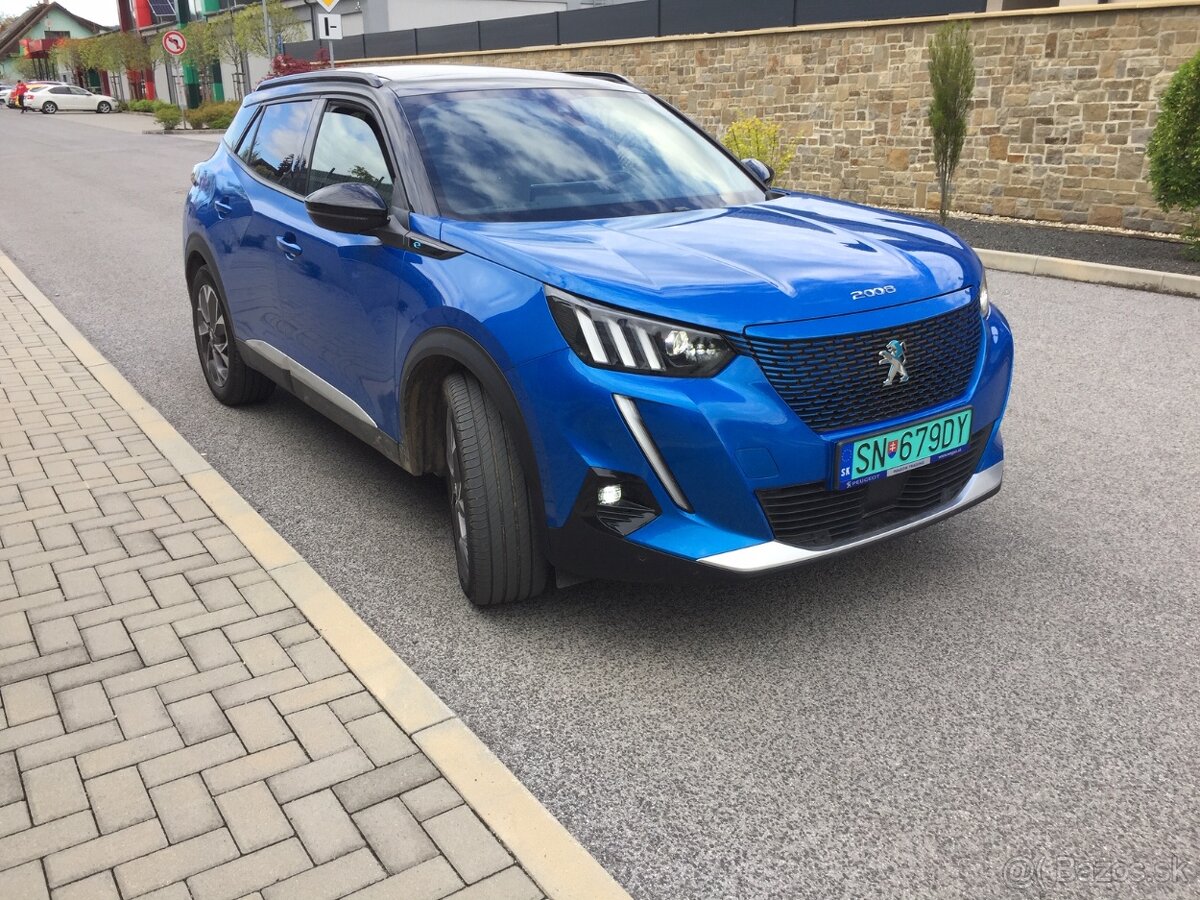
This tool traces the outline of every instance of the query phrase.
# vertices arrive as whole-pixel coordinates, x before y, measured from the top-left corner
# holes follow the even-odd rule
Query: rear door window
[[[307,131],[314,104],[311,99],[273,104],[264,108],[253,138],[244,142],[239,155],[250,169],[261,178],[290,191],[299,191],[303,185],[304,167],[302,156]]]

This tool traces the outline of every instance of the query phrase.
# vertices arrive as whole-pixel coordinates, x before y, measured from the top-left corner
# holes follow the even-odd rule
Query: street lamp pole
[[[264,24],[264,34],[268,63],[273,60],[275,56],[270,24],[268,13],[266,0],[262,0],[262,5]]]

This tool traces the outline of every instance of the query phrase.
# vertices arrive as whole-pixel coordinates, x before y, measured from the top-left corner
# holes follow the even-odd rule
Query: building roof
[[[57,10],[72,19],[91,32],[98,33],[108,30],[106,27],[86,19],[68,10],[59,3],[53,1],[46,3],[38,3],[18,16],[7,27],[0,31],[0,59],[19,53],[19,41],[43,18],[53,10]]]

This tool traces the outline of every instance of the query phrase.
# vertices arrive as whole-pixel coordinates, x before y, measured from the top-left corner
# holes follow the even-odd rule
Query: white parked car
[[[28,108],[41,111],[46,114],[53,114],[59,111],[70,111],[83,110],[106,114],[117,108],[118,102],[115,98],[105,95],[93,93],[84,88],[72,85],[47,85],[34,90],[25,97]]]
[[[3,101],[3,105],[12,108],[16,108],[16,98],[12,96],[12,91],[16,84],[11,85],[5,85],[3,89],[0,89],[0,101]],[[65,85],[65,82],[57,81],[50,81],[36,80],[38,81],[27,82],[27,94],[40,88],[58,85]]]

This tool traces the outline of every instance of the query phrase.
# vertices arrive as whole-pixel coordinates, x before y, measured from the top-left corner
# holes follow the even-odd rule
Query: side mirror
[[[376,188],[362,183],[349,182],[329,185],[314,192],[305,199],[305,207],[310,217],[317,226],[338,232],[360,234],[369,233],[385,225],[389,218],[388,207]]]
[[[772,167],[754,158],[748,158],[741,161],[744,167],[758,180],[764,185],[768,187],[773,183],[775,173]]]

